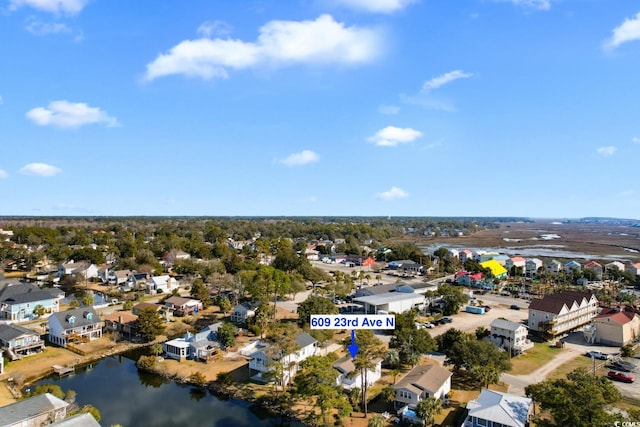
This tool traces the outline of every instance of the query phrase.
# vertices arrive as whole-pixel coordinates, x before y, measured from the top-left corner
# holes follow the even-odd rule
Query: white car
[[[589,357],[592,357],[596,359],[603,360],[608,360],[609,358],[609,354],[603,353],[599,351],[589,351],[585,354]]]
[[[433,323],[429,322],[426,322],[422,325],[426,328],[430,328],[428,329],[435,328],[435,325]]]

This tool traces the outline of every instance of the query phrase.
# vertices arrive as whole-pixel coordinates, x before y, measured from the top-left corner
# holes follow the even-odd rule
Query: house
[[[616,261],[615,261],[605,264],[605,271],[607,272],[611,272],[615,270],[618,272],[624,272],[625,270],[625,266],[622,262]]]
[[[568,274],[573,274],[574,270],[576,272],[580,272],[582,268],[581,264],[576,261],[572,260],[571,260],[567,262],[566,262],[563,267],[564,271]]]
[[[469,259],[473,259],[473,254],[471,250],[467,249],[464,249],[459,251],[459,258],[461,263],[463,264]]]
[[[109,272],[108,282],[109,284],[119,286],[126,284],[129,278],[132,273],[130,270],[124,269],[126,270],[118,270]]]
[[[298,350],[286,355],[278,354],[276,348],[270,344],[262,342],[256,345],[257,350],[250,355],[249,369],[252,381],[265,382],[269,381],[268,373],[273,369],[272,363],[277,362],[281,362],[284,368],[283,377],[283,385],[289,384],[298,369],[299,363],[305,360],[309,357],[317,353],[317,340],[305,332],[297,334],[295,340]]]
[[[128,278],[128,284],[127,288],[136,289],[142,289],[146,288],[147,283],[150,279],[150,275],[147,273],[139,273],[135,272],[130,274]]]
[[[100,317],[93,307],[82,307],[52,314],[48,319],[49,335],[49,341],[60,346],[65,347],[72,342],[87,342],[102,337],[102,329],[104,324]]]
[[[528,319],[527,324],[530,330],[538,332],[548,338],[553,338],[560,335],[565,334],[591,322],[596,315],[598,310],[598,301],[594,294],[574,291],[565,291],[554,294],[549,294],[541,299],[534,299],[529,306]]]
[[[507,276],[507,271],[496,259],[491,259],[480,263],[480,266],[486,269],[490,270],[494,278],[499,279],[505,279]]]
[[[128,311],[117,311],[103,316],[105,324],[105,331],[115,332],[120,334],[120,336],[130,340],[138,335],[136,323],[138,316]]]
[[[527,327],[521,323],[513,322],[499,318],[494,320],[491,325],[490,335],[486,338],[490,341],[494,343],[499,347],[514,354],[520,354],[533,347],[533,342],[527,339],[528,331]]]
[[[479,255],[478,261],[479,263],[483,263],[487,261],[493,260],[501,254],[491,252],[487,252]]]
[[[222,325],[221,321],[203,328],[203,330],[195,334],[188,332],[182,337],[168,341],[163,344],[163,350],[166,357],[180,361],[190,359],[203,361],[214,360],[222,356],[222,348],[220,344],[217,340],[217,330]]]
[[[317,250],[309,248],[307,248],[308,249],[305,249],[304,255],[308,261],[317,261],[319,260],[320,252]]]
[[[433,364],[429,365],[418,365],[409,372],[393,386],[395,392],[394,405],[396,409],[409,405],[416,405],[421,401],[430,397],[438,399],[444,399],[451,389],[451,379],[452,373],[448,370],[438,365]]]
[[[533,278],[537,277],[538,272],[541,267],[543,266],[543,262],[540,259],[536,258],[530,258],[532,259],[527,259],[525,263],[525,276],[528,277]]]
[[[49,424],[49,427],[101,427],[94,417],[90,413],[86,412],[71,416],[66,418],[60,421]]]
[[[464,271],[460,271],[455,274],[454,279],[457,284],[462,286],[471,287],[481,287],[485,285],[484,280],[484,274],[479,272],[473,273],[468,272]]]
[[[406,274],[417,275],[421,275],[425,274],[425,265],[413,262],[412,262],[408,263],[404,263],[400,266],[399,270]]]
[[[593,343],[621,347],[631,343],[640,337],[640,318],[631,307],[623,306],[625,307],[607,308],[603,309],[593,320],[590,328],[594,334]]]
[[[629,269],[630,273],[636,276],[640,276],[640,263],[634,263],[636,264],[632,264]]]
[[[453,258],[459,259],[459,251],[455,249],[451,248],[450,247],[447,251],[450,257]]]
[[[230,321],[237,323],[246,323],[248,319],[255,316],[256,314],[253,304],[247,303],[239,304],[234,307],[233,311],[230,316]]]
[[[467,402],[467,414],[461,427],[487,427],[491,426],[512,427],[529,427],[529,419],[533,410],[533,404],[532,399],[487,389],[483,389],[477,399]]]
[[[517,256],[509,258],[505,262],[505,267],[511,276],[521,276],[524,274],[526,266],[526,260],[522,257]]]
[[[381,294],[354,298],[353,301],[364,304],[365,313],[374,314],[397,313],[403,313],[414,308],[423,309],[425,302],[425,295],[417,293],[395,292],[387,292]]]
[[[547,274],[555,276],[559,274],[559,273],[562,269],[562,265],[559,261],[554,259],[550,259],[545,261],[543,266],[545,271]]]
[[[24,357],[44,350],[45,346],[39,334],[29,329],[17,325],[5,324],[0,324],[0,349],[7,353],[10,360],[18,360]]]
[[[146,286],[147,291],[151,294],[162,293],[171,293],[173,289],[177,289],[179,286],[179,282],[168,275],[163,275],[161,276],[153,276],[147,281]]]
[[[0,319],[3,319],[15,322],[21,322],[31,320],[39,317],[34,313],[34,309],[39,306],[43,306],[45,314],[55,313],[59,311],[59,301],[64,298],[64,292],[57,289],[40,288],[36,285],[11,282],[5,282],[4,285],[0,285]]]
[[[590,270],[594,272],[597,280],[602,280],[603,274],[603,266],[599,263],[595,261],[589,261],[583,266],[584,270]]]
[[[0,421],[3,427],[38,427],[62,420],[66,417],[69,403],[49,393],[44,393],[27,398],[5,406],[0,407]]]
[[[77,262],[72,261],[68,263],[63,263],[59,265],[58,270],[58,277],[63,277],[61,276],[68,275],[81,276],[85,280],[87,280],[98,277],[98,267],[94,264],[87,261],[83,261]]]
[[[477,262],[481,262],[481,257],[486,254],[488,253],[488,251],[482,250],[472,250],[472,259]]]
[[[349,390],[353,388],[362,388],[363,380],[362,373],[359,369],[357,372],[352,358],[349,356],[344,356],[334,362],[332,366],[338,371],[338,375],[336,379],[336,386],[346,390]],[[371,361],[374,366],[372,369],[367,369],[364,381],[367,383],[367,387],[371,386],[381,378],[381,367],[382,359],[378,358]]]
[[[185,314],[197,313],[197,312],[202,310],[203,306],[202,302],[196,299],[182,297],[176,296],[172,296],[165,301],[165,306],[171,311],[179,311]]]

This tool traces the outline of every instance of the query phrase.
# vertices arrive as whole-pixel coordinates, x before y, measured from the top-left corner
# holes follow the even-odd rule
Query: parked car
[[[485,312],[489,312],[491,309],[492,308],[488,305],[483,305],[485,306],[481,306],[485,309]]]
[[[453,321],[453,319],[449,317],[444,317],[442,318],[441,319],[441,323],[445,324],[448,323],[452,323]]]
[[[520,307],[518,305],[514,304],[510,306],[510,309],[515,310],[520,310]]]
[[[627,383],[631,383],[634,381],[634,377],[628,373],[615,371],[609,371],[607,375],[607,377],[613,380],[619,381]]]
[[[609,358],[609,354],[603,353],[599,351],[587,351],[586,354],[586,356],[591,357],[602,360],[608,360]]]
[[[436,327],[435,326],[432,322],[426,322],[422,325],[426,328],[430,328],[429,329]]]
[[[636,367],[633,363],[622,361],[613,361],[612,366],[616,369],[625,372],[629,372],[634,371]]]

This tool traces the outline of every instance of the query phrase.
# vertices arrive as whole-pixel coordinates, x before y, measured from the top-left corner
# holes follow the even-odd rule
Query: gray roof
[[[0,408],[0,425],[12,425],[45,413],[67,407],[70,404],[49,393],[44,394],[38,395],[1,407]]]
[[[467,408],[469,411],[468,415],[479,418],[510,426],[521,427],[528,425],[528,417],[529,413],[532,409],[532,399],[510,394],[484,389],[476,400],[468,401]]]
[[[0,341],[4,342],[8,342],[20,336],[25,335],[40,335],[32,330],[16,325],[8,324],[0,324]]]
[[[304,332],[303,332],[299,334],[298,334],[295,339],[296,343],[302,348],[303,348],[316,342],[317,342],[317,340],[308,334]]]
[[[100,425],[90,413],[82,413],[51,424],[48,426],[67,427],[101,427]]]
[[[10,284],[0,289],[0,302],[8,304],[18,304],[42,301],[45,300],[56,299],[60,292],[61,291],[48,289],[42,289],[35,285],[19,283],[17,284]]]
[[[409,372],[392,387],[395,389],[406,389],[410,390],[414,393],[420,395],[425,390],[431,393],[435,393],[452,375],[450,371],[438,365],[418,365]]]
[[[498,319],[493,320],[490,327],[494,327],[503,329],[511,331],[515,331],[521,327],[527,327],[520,323],[514,322],[503,319],[498,318]]]
[[[101,318],[100,317],[93,307],[81,307],[79,308],[73,309],[62,312],[55,313],[50,316],[50,319],[56,319],[61,324],[64,329],[68,329],[91,325],[101,322]],[[69,321],[71,317],[75,317],[74,323],[70,323]],[[88,318],[88,314],[91,314],[91,319]]]

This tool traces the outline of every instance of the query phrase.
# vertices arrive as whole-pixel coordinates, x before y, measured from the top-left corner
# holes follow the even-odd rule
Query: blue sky
[[[0,0],[0,215],[279,215],[612,217],[640,218],[640,181],[636,178],[640,150],[640,4],[630,0],[209,0],[176,1],[38,0]]]

